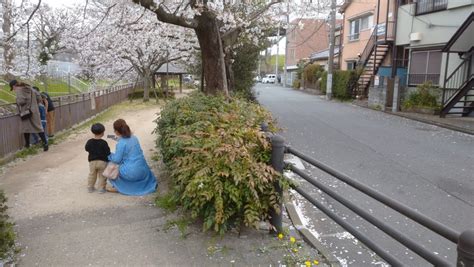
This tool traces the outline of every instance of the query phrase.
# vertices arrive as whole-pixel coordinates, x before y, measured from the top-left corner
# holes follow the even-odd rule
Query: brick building
[[[296,19],[291,22],[287,35],[288,41],[287,70],[288,74],[287,79],[288,79],[287,83],[291,85],[296,77],[297,63],[301,60],[307,60],[314,51],[319,51],[325,49],[329,46],[329,26],[325,19]]]

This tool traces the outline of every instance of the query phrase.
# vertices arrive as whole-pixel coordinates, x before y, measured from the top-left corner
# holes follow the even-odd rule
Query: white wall
[[[413,47],[433,46],[438,44],[442,45],[449,41],[449,40],[459,27],[472,12],[474,12],[474,2],[471,0],[449,0],[448,5],[448,9],[443,11],[435,12],[429,14],[414,16],[415,12],[415,4],[410,4],[401,6],[398,11],[397,39],[396,42],[397,45],[409,45]],[[415,33],[420,32],[422,36],[421,41],[410,42],[409,38],[411,33]]]

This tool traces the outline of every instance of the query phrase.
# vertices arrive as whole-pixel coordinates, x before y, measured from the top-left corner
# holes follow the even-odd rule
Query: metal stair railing
[[[472,78],[474,74],[469,75],[471,62],[469,58],[466,58],[445,80],[443,88],[442,103],[442,107],[446,107]]]

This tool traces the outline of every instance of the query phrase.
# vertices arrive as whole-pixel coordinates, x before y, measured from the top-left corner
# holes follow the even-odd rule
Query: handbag
[[[19,113],[21,120],[26,120],[31,118],[32,117],[31,104],[32,106],[33,97],[33,93],[31,90],[31,95],[29,108],[28,109],[24,111]]]
[[[20,116],[21,120],[26,120],[32,117],[32,114],[31,109],[28,109],[22,112],[20,112]]]
[[[112,162],[108,162],[106,167],[103,172],[103,176],[107,178],[108,179],[114,180],[118,178],[119,174],[119,165],[116,164]]]

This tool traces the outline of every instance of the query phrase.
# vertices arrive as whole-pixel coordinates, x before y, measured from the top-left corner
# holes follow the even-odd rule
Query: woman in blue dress
[[[115,132],[119,139],[116,147],[116,151],[110,155],[108,160],[119,165],[119,175],[117,179],[113,180],[109,180],[116,190],[120,193],[127,195],[142,196],[154,192],[157,186],[157,181],[154,175],[151,171],[146,161],[138,140],[131,132],[130,128],[123,119],[117,119],[113,125]]]

